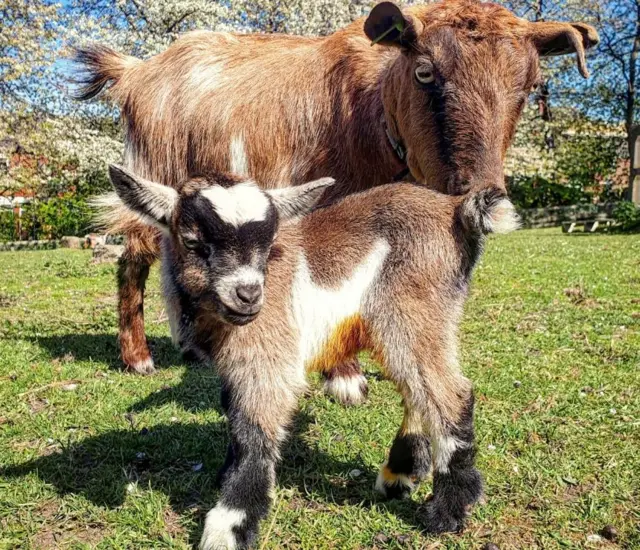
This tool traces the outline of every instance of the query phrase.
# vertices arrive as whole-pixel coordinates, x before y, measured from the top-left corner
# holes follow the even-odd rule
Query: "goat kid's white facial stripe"
[[[270,204],[266,195],[252,182],[246,182],[226,188],[216,185],[203,190],[202,195],[210,201],[214,209],[222,221],[237,227],[249,222],[265,221]]]
[[[215,285],[220,288],[231,287],[235,288],[236,286],[241,285],[264,284],[264,274],[256,268],[247,265],[243,265],[230,274],[219,278],[218,283]]]
[[[302,255],[294,280],[293,291],[294,317],[300,330],[300,359],[305,363],[311,360],[319,354],[334,328],[343,320],[360,312],[363,299],[378,276],[390,248],[385,240],[379,239],[374,245],[362,262],[357,266],[349,279],[345,280],[338,289],[324,288],[313,283],[306,259]]]

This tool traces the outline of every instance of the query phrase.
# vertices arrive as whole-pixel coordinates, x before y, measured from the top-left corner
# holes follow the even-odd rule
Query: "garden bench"
[[[574,233],[577,227],[582,226],[585,233],[592,233],[596,232],[600,229],[607,230],[615,223],[615,220],[608,218],[595,219],[576,221],[571,221],[563,222],[562,227],[563,233]]]

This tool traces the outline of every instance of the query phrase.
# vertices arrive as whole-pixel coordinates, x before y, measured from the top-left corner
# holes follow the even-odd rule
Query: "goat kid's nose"
[[[255,305],[260,299],[262,294],[262,290],[260,284],[251,284],[249,285],[243,285],[236,288],[236,293],[240,301],[248,305]]]

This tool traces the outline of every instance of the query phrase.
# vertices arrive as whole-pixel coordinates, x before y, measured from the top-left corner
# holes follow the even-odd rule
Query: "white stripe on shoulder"
[[[245,176],[249,176],[248,161],[243,136],[238,135],[233,137],[230,143],[230,171],[236,175]]]
[[[302,254],[295,275],[292,289],[294,309],[293,314],[301,333],[300,348],[301,360],[306,363],[318,355],[321,351],[331,333],[343,320],[361,312],[363,300],[380,274],[384,262],[391,248],[386,240],[380,238],[373,245],[361,262],[355,267],[350,277],[342,282],[339,288],[328,288],[317,285],[313,280],[306,258]]]

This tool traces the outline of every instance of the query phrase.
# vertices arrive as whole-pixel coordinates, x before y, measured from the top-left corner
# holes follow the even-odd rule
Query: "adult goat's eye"
[[[415,77],[417,81],[421,84],[425,85],[432,84],[435,80],[435,75],[433,65],[430,63],[421,63],[415,70]]]

